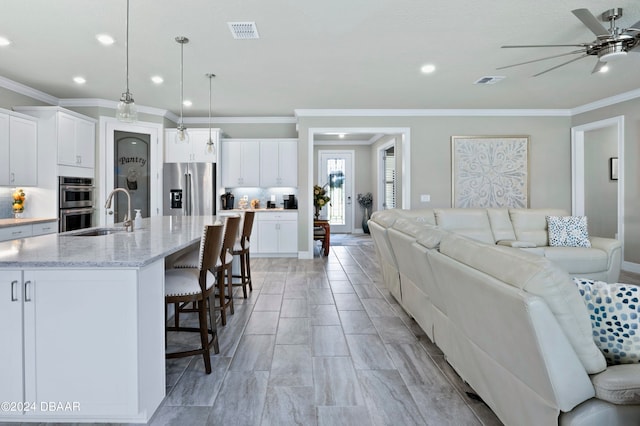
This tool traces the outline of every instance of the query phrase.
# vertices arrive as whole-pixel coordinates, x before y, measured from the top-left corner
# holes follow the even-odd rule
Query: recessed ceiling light
[[[184,100],[183,103],[184,106],[187,107],[191,107],[192,105],[192,101],[188,100]]]
[[[431,73],[435,71],[435,65],[431,64],[426,64],[421,67],[421,72],[426,74]]]
[[[81,85],[86,83],[86,79],[80,76],[77,76],[73,78],[73,80],[76,84],[80,84]]]
[[[601,67],[599,71],[601,73],[605,73],[609,71],[609,69],[608,65],[605,65]]]
[[[152,76],[151,79],[152,82],[156,84],[162,84],[164,80],[163,79],[161,76]]]
[[[0,46],[7,46],[11,44],[11,41],[5,37],[0,36]]]
[[[114,38],[111,36],[107,34],[100,34],[96,35],[97,40],[102,44],[106,46],[111,45],[115,42]]]

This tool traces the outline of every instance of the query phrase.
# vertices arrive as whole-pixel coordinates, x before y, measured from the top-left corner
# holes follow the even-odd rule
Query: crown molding
[[[221,124],[296,124],[297,121],[296,117],[290,117],[285,116],[281,117],[212,117],[212,123]],[[209,117],[184,117],[183,121],[187,124],[209,124]]]
[[[16,93],[56,106],[59,105],[59,99],[53,96],[25,85],[1,76],[0,77],[0,86]]]
[[[66,107],[95,107],[113,109],[117,109],[118,101],[102,99],[100,98],[67,98],[59,100],[59,105]],[[151,115],[159,116],[170,119],[175,117],[177,121],[177,116],[170,111],[158,108],[141,105],[137,105],[137,109],[139,113],[143,113]]]
[[[576,107],[571,110],[571,114],[572,116],[591,111],[623,102],[635,99],[640,97],[640,88],[632,91],[627,92],[617,95],[599,100],[591,103]]]
[[[554,116],[567,117],[571,115],[571,110],[567,109],[294,109],[295,117],[415,117],[468,116]]]

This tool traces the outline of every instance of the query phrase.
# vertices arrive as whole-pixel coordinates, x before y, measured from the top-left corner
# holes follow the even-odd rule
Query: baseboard
[[[622,264],[622,270],[635,273],[640,273],[640,264],[631,262],[624,261]]]
[[[314,258],[314,254],[313,251],[309,252],[310,251],[299,251],[298,254],[298,259],[312,259]]]

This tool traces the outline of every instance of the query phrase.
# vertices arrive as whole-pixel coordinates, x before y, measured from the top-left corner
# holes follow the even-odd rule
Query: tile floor
[[[373,245],[370,241],[360,239],[356,246],[345,240],[342,246],[333,246],[329,257],[310,260],[252,258],[254,290],[246,300],[241,297],[241,288],[236,291],[234,315],[229,316],[226,327],[219,326],[220,353],[212,357],[213,373],[206,376],[201,357],[172,360],[167,363],[167,398],[151,420],[150,425],[352,425],[497,425],[502,424],[486,405],[469,397],[465,392],[470,391],[447,364],[442,354],[398,305],[382,285]],[[171,345],[179,348],[186,340],[173,332],[169,337]]]

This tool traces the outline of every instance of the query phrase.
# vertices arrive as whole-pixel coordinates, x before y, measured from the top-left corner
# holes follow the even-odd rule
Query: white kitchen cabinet
[[[32,236],[36,236],[50,234],[58,232],[58,221],[47,221],[49,222],[35,223],[32,226]]]
[[[282,211],[272,212],[267,211],[259,213],[256,217],[257,221],[258,245],[257,253],[261,255],[297,255],[298,249],[298,245],[297,230],[298,226],[297,211]]]
[[[160,261],[140,270],[42,270],[2,271],[0,281],[0,317],[4,326],[0,328],[0,337],[3,342],[3,361],[0,365],[0,383],[11,384],[0,388],[0,401],[34,402],[36,410],[27,412],[22,417],[34,422],[41,418],[47,421],[72,422],[76,419],[95,421],[111,416],[137,421],[148,419],[164,396],[163,304],[162,285],[164,262]],[[144,291],[154,290],[151,298],[157,307],[144,298],[138,296],[145,282],[153,282],[158,291],[146,287]],[[50,402],[70,403],[71,410],[42,410]],[[151,398],[141,399],[140,394],[147,390],[146,385],[158,389]],[[145,334],[152,335],[159,345],[147,348]],[[3,410],[0,414],[0,421],[14,414]],[[160,323],[155,325],[150,323],[152,318]],[[118,305],[117,315],[112,309]]]
[[[187,129],[190,141],[186,143],[179,144],[175,143],[176,129],[169,129],[165,130],[165,158],[164,162],[169,163],[196,162],[217,162],[217,152],[219,140],[220,129],[212,129],[211,135],[214,145],[213,152],[208,152],[207,145],[209,138],[209,128],[198,128],[196,129]]]
[[[220,163],[221,171],[221,187],[260,187],[260,142],[257,140],[249,140],[229,139],[222,141],[221,148],[221,159]]]
[[[9,270],[0,272],[0,325],[0,339],[3,343],[2,348],[2,362],[0,362],[0,396],[0,402],[24,402],[24,384],[22,375],[24,370],[23,357],[23,347],[22,342],[23,334],[21,325],[23,313],[22,272]],[[12,417],[21,416],[22,412],[3,409],[1,414]]]
[[[37,118],[38,139],[39,149],[42,153],[40,159],[52,160],[53,164],[41,165],[40,169],[45,169],[49,172],[44,179],[56,180],[58,176],[70,176],[93,177],[95,168],[95,145],[96,135],[95,130],[96,120],[63,108],[42,106],[40,107],[15,107],[16,110]]]
[[[0,157],[0,185],[23,186],[33,186],[37,185],[37,173],[38,169],[37,156],[37,123],[35,120],[12,113],[8,114],[0,113]]]
[[[63,112],[58,112],[58,127],[57,131],[58,151],[58,164],[68,166],[91,168],[95,168],[95,123]]]
[[[297,153],[297,140],[293,139],[285,140],[260,140],[260,187],[297,187],[297,166],[298,162]]]
[[[56,233],[58,229],[57,221],[53,220],[54,221],[41,222],[39,223],[11,226],[0,228],[0,241],[7,241],[52,233]]]

